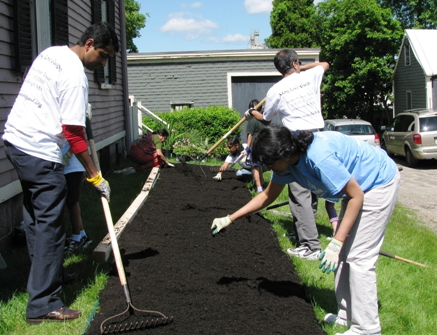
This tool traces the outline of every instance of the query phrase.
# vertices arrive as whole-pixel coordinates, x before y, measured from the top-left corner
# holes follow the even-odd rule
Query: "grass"
[[[437,270],[437,263],[436,234],[417,224],[418,217],[408,209],[398,205],[389,224],[383,248],[387,252],[428,265],[431,268],[424,268],[397,260],[381,256],[377,263],[378,289],[381,323],[384,335],[435,334],[437,327]],[[94,242],[86,251],[77,255],[66,257],[64,265],[68,272],[78,272],[82,276],[80,281],[64,287],[61,297],[68,306],[83,311],[83,317],[72,322],[56,324],[44,323],[37,326],[29,326],[25,321],[25,312],[27,300],[26,285],[29,263],[26,247],[17,240],[17,247],[2,253],[8,265],[8,269],[0,270],[1,287],[0,292],[0,334],[43,334],[83,334],[87,326],[88,319],[98,308],[98,294],[106,283],[109,270],[109,265],[93,262],[92,251],[97,244],[107,233],[105,220],[100,201],[93,189],[86,184],[81,199],[82,215],[86,231],[92,238]],[[307,295],[312,302],[317,318],[321,321],[327,312],[336,312],[336,303],[333,290],[334,284],[334,274],[324,274],[319,270],[317,261],[308,261],[297,258],[289,258],[294,263],[306,289]],[[111,201],[110,205],[114,223],[118,220],[138,194],[147,179],[147,172],[128,175],[109,174],[107,178],[112,188]],[[290,219],[264,210],[263,215],[272,223],[272,227],[277,234],[280,247],[283,251],[294,246],[283,234],[292,230]],[[331,227],[325,210],[323,201],[319,201],[319,206],[317,223],[323,247],[329,243],[325,238],[332,234]],[[330,335],[345,331],[345,327],[328,325],[320,321],[321,327]],[[279,203],[287,200],[286,189],[274,203]],[[222,161],[208,160],[207,165],[221,165]],[[117,169],[128,167],[130,163],[125,161]],[[289,212],[288,205],[275,209]],[[266,172],[263,177],[268,181],[270,173]],[[67,229],[69,225],[66,215]]]

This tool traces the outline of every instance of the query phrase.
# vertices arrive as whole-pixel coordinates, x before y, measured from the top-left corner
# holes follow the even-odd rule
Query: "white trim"
[[[254,76],[258,77],[267,76],[271,77],[274,76],[281,77],[281,74],[277,71],[273,71],[275,72],[228,72],[227,75],[227,81],[228,101],[228,108],[232,108],[233,104],[232,93],[232,78],[235,77],[250,77]]]
[[[0,203],[2,203],[17,195],[21,193],[22,191],[21,185],[19,180],[16,180],[2,187],[0,187]]]
[[[96,149],[97,151],[112,144],[125,137],[126,135],[126,131],[123,131],[119,133],[105,139],[97,143],[96,144]]]
[[[425,83],[427,100],[426,103],[426,107],[427,109],[431,109],[434,108],[433,105],[433,87],[432,77],[428,76],[425,76]]]

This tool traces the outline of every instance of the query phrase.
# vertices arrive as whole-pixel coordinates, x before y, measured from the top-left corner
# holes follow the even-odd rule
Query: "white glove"
[[[167,161],[167,166],[170,167],[175,167],[172,163],[168,162]]]
[[[252,111],[255,109],[248,109],[245,113],[245,117],[247,121],[248,121],[254,118],[253,114],[252,116]]]
[[[229,214],[228,216],[214,219],[213,223],[211,227],[211,231],[213,235],[215,235],[219,233],[220,231],[230,225],[234,221],[230,218]]]
[[[242,150],[241,154],[240,155],[237,160],[237,161],[242,163],[244,164],[246,162],[247,158],[247,152],[246,150]]]
[[[338,267],[339,258],[339,254],[344,243],[333,238],[331,242],[329,243],[327,247],[319,256],[319,260],[321,260],[319,267],[319,269],[322,269],[322,272],[325,273],[335,272]]]
[[[221,181],[222,179],[222,175],[223,174],[219,173],[217,175],[213,177],[214,180]]]

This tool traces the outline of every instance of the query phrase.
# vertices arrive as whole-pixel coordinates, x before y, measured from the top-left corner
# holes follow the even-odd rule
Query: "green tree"
[[[410,29],[414,28],[419,29],[437,29],[437,13],[436,8],[437,4],[437,0],[378,0],[382,7],[391,9],[396,19],[400,21],[403,29]]]
[[[315,8],[313,4],[313,0],[274,0],[270,19],[270,23],[272,30],[272,35],[265,40],[266,46],[270,48],[305,48],[318,46],[318,34],[316,26]]]
[[[323,95],[323,110],[330,117],[340,117],[344,115],[351,117],[360,117],[369,121],[373,122],[374,111],[385,109],[387,119],[390,119],[389,106],[391,88],[391,78],[395,64],[395,55],[398,53],[403,31],[398,21],[394,19],[391,10],[381,8],[375,0],[328,0],[319,4],[317,12],[321,19],[319,27],[322,35],[321,52],[321,59],[330,63],[330,69],[326,74],[322,89]]]
[[[126,29],[126,45],[128,53],[134,53],[138,52],[138,47],[134,44],[133,39],[136,38],[141,37],[140,33],[140,29],[145,27],[146,20],[146,16],[150,16],[147,12],[146,14],[139,13],[141,6],[137,1],[133,0],[125,0],[125,7]]]

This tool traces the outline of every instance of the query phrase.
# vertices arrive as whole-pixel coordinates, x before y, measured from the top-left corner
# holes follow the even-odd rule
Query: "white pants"
[[[335,292],[338,305],[338,316],[342,319],[347,320],[351,330],[359,334],[369,334],[381,332],[378,310],[377,288],[375,266],[384,238],[386,227],[389,221],[397,200],[400,180],[399,171],[390,183],[371,190],[365,194],[362,208],[345,241],[339,256],[339,266],[335,276]],[[343,198],[340,216],[340,225],[349,200]]]

